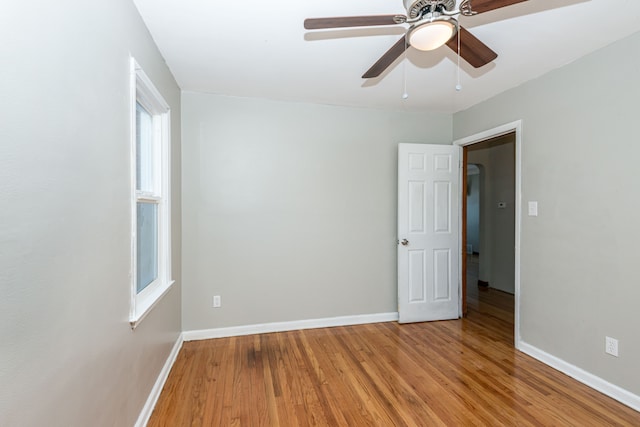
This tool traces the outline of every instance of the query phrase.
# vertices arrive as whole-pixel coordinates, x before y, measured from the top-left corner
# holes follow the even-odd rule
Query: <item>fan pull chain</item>
[[[461,34],[459,30],[457,33],[457,83],[455,87],[456,91],[458,91],[458,92],[462,90],[462,87],[460,81],[460,44]]]
[[[408,99],[409,96],[407,92],[407,82],[406,61],[407,63],[406,52],[406,48],[403,53],[403,62],[402,60],[403,66],[403,88],[402,99],[404,100]]]

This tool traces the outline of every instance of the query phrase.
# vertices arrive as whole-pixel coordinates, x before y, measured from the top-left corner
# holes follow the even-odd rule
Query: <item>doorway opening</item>
[[[462,149],[461,252],[461,315],[466,317],[470,305],[473,310],[494,309],[513,324],[515,347],[519,348],[519,288],[520,264],[519,259],[521,211],[520,200],[521,166],[521,148],[520,122],[515,122],[455,142]]]

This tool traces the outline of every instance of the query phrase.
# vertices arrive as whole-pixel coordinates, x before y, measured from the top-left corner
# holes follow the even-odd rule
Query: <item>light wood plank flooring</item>
[[[513,349],[513,296],[494,290],[478,291],[471,281],[469,288],[469,316],[463,320],[402,325],[389,323],[288,332],[190,342],[184,344],[148,425],[155,426],[504,426],[640,426],[640,414]]]

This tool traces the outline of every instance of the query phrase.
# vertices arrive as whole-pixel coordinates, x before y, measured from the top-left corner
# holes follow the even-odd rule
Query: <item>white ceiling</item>
[[[360,76],[403,35],[405,25],[352,29],[308,31],[303,28],[304,18],[388,14],[405,14],[402,0],[146,0],[133,0],[182,90],[239,96],[339,105],[444,112],[457,112],[572,61],[586,54],[640,30],[640,0],[532,0],[472,17],[461,17],[459,22],[500,55],[495,61],[477,70],[462,61],[460,75],[462,91],[456,92],[456,54],[445,46],[431,52],[421,52],[411,48],[377,79],[364,80]],[[405,76],[408,98],[403,100]]]

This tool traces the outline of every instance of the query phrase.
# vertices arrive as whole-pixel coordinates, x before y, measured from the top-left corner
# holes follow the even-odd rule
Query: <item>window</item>
[[[132,262],[130,324],[134,329],[137,325],[168,290],[173,283],[171,276],[170,189],[170,112],[169,107],[155,87],[133,58],[131,58],[131,88],[132,130],[131,134],[132,218]]]

